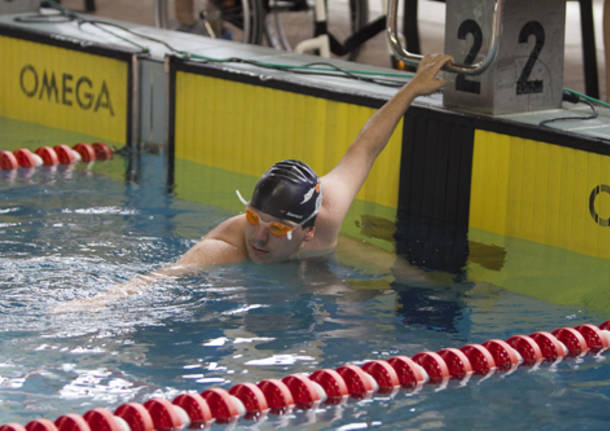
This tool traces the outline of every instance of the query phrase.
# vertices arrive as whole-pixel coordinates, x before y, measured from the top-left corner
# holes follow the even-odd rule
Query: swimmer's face
[[[305,242],[313,238],[314,228],[304,228],[293,222],[283,219],[282,220],[248,206],[247,209],[247,219],[245,233],[245,241],[248,254],[251,260],[258,263],[268,263],[288,260],[295,257]],[[288,239],[288,235],[277,235],[282,232],[281,226],[292,228],[291,233],[292,239]]]

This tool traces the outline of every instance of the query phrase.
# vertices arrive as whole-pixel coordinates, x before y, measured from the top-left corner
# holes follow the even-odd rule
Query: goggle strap
[[[317,215],[318,211],[319,210],[315,210],[312,214],[302,221],[297,224],[301,226],[302,226],[315,216]]]
[[[248,204],[248,203],[243,197],[239,191],[239,190],[236,189],[235,191],[238,198],[246,207]]]
[[[302,226],[318,214],[319,211],[321,206],[318,202],[322,202],[321,201],[320,197],[316,203],[316,207],[314,211],[306,218],[300,222],[298,224]]]

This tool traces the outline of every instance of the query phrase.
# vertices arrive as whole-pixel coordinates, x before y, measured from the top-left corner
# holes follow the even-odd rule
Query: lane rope
[[[38,147],[34,152],[26,148],[21,148],[12,152],[4,150],[0,152],[0,169],[9,171],[21,168],[29,169],[44,166],[69,165],[79,162],[90,163],[96,161],[112,160],[113,156],[113,152],[104,142],[95,142],[91,144],[81,142],[74,145],[71,149],[68,145],[60,144],[53,147],[45,146]]]
[[[464,386],[473,375],[479,375],[483,380],[499,370],[509,374],[521,366],[536,367],[545,362],[554,364],[568,357],[576,358],[589,354],[599,355],[610,349],[610,319],[600,325],[584,324],[571,328],[559,328],[551,332],[540,331],[527,335],[515,335],[506,340],[492,339],[481,344],[468,344],[462,347],[420,352],[412,357],[395,356],[385,360],[373,360],[361,365],[347,364],[334,369],[318,369],[308,376],[302,373],[291,374],[281,379],[267,379],[256,383],[238,383],[229,389],[211,388],[200,393],[192,392],[180,394],[172,400],[156,397],[143,403],[129,402],[121,405],[112,412],[105,408],[95,408],[82,415],[71,413],[60,416],[54,421],[44,418],[33,420],[25,425],[10,423],[0,426],[1,431],[176,431],[187,427],[202,428],[213,423],[231,424],[241,419],[255,421],[269,414],[283,415],[297,409],[308,410],[323,404],[341,404],[349,398],[359,399],[371,397],[375,393],[394,393],[400,390],[417,391],[427,384],[443,387],[452,379]]]

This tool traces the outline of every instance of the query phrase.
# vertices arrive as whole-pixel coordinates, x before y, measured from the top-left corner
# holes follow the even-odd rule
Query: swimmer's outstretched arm
[[[211,265],[239,262],[246,259],[246,252],[242,241],[244,225],[244,215],[237,215],[224,221],[209,232],[198,242],[186,252],[173,264],[158,269],[146,275],[139,275],[128,281],[111,288],[108,292],[124,295],[138,293],[149,285],[165,278],[187,276],[202,272]]]
[[[333,224],[339,227],[352,202],[368,175],[377,157],[385,147],[398,123],[412,102],[417,96],[429,94],[439,89],[446,84],[445,80],[437,78],[437,74],[443,66],[453,60],[451,56],[438,54],[426,56],[420,63],[415,76],[405,85],[370,118],[361,130],[358,136],[348,149],[344,156],[334,169],[322,178],[323,188],[327,202],[332,208],[329,214],[334,219]]]
[[[109,304],[127,296],[141,293],[155,283],[171,277],[176,277],[187,274],[187,268],[172,265],[149,273],[137,275],[124,282],[115,285],[92,296],[68,301],[54,306],[49,309],[49,312],[56,314],[74,312],[95,312],[100,311]]]
[[[58,306],[50,311],[58,313],[76,311],[97,311],[112,302],[126,296],[141,293],[153,285],[165,279],[186,276],[202,272],[211,265],[238,262],[246,259],[246,253],[241,238],[245,223],[243,215],[239,215],[226,220],[213,229],[188,251],[175,263],[158,269],[147,274],[137,275],[127,281],[115,285],[91,297],[69,301]]]

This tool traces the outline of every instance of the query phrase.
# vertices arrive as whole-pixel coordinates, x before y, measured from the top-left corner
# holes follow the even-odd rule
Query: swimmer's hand
[[[409,83],[409,86],[415,89],[415,92],[419,95],[426,95],[438,90],[445,85],[446,85],[447,81],[443,79],[439,79],[437,76],[442,67],[453,62],[453,57],[443,54],[427,54],[420,62],[416,74]]]

